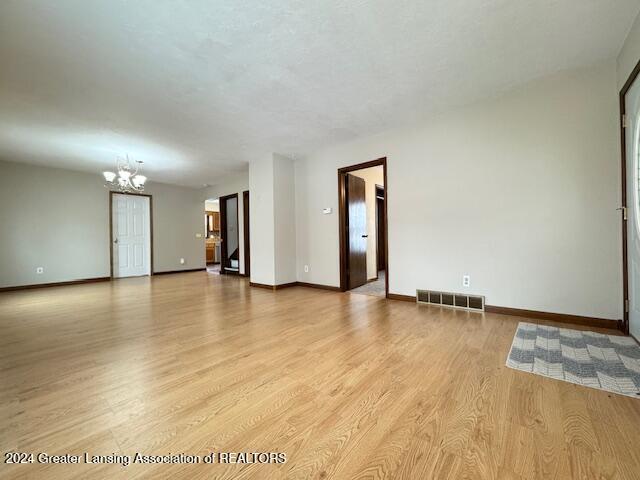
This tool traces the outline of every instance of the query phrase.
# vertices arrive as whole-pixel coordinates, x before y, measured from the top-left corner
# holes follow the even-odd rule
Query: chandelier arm
[[[134,181],[134,177],[136,177],[140,169],[141,162],[136,162],[132,165],[128,155],[123,158],[116,158],[117,174],[112,181],[108,181],[105,177],[104,187],[109,189],[116,188],[121,192],[125,193],[130,192],[144,192],[144,183],[137,185]],[[125,179],[121,174],[123,171],[129,174]]]

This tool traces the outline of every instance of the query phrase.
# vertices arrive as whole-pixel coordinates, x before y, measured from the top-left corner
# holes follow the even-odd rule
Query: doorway
[[[150,195],[110,192],[110,244],[111,278],[120,278],[151,275],[153,271],[152,236],[152,203]]]
[[[388,258],[387,183],[386,157],[372,161],[343,168],[338,170],[340,247],[340,290],[388,298]]]
[[[239,274],[239,239],[238,216],[238,193],[234,194],[225,196],[219,198],[221,236],[220,240],[221,244],[221,262],[220,274]]]
[[[640,61],[631,76],[621,91],[620,100],[622,119],[622,173],[623,183],[622,187],[623,241],[623,261],[624,319],[623,328],[626,334],[630,334],[640,342],[640,81],[637,77],[640,73]]]
[[[220,274],[220,268],[221,250],[220,241],[220,217],[219,200],[217,199],[209,199],[205,201],[205,210],[204,215],[206,236],[205,237],[205,255],[207,272]]]

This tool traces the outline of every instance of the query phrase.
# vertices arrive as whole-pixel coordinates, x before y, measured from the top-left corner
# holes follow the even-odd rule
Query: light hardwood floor
[[[126,468],[112,465],[0,465],[1,478],[251,478],[538,479],[640,479],[640,401],[508,369],[504,365],[518,320],[507,316],[446,310],[361,295],[336,293],[298,287],[275,292],[250,287],[245,279],[197,272],[0,294],[0,451],[108,454],[206,453],[210,451],[286,452],[285,465],[132,465]]]

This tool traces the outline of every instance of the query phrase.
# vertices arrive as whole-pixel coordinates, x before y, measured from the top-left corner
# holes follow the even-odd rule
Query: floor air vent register
[[[439,305],[439,306],[476,311],[484,311],[485,305],[485,301],[484,296],[471,295],[465,294],[424,290],[417,290],[417,303],[422,304]]]

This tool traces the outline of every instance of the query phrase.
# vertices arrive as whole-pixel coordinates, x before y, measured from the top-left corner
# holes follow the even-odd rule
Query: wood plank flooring
[[[282,465],[244,464],[157,465],[47,464],[0,465],[0,478],[13,478],[362,479],[639,479],[640,471],[640,401],[508,369],[504,365],[518,320],[512,317],[447,310],[366,296],[296,287],[275,292],[249,287],[246,279],[197,272],[0,294],[0,451],[90,454],[206,454],[210,452],[285,452],[288,460]]]

